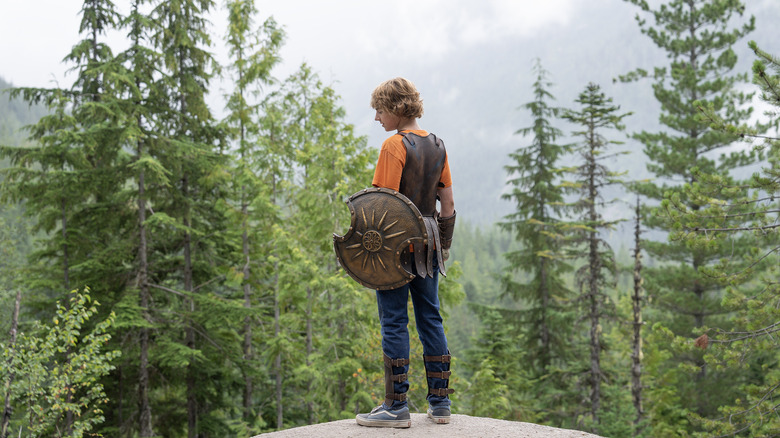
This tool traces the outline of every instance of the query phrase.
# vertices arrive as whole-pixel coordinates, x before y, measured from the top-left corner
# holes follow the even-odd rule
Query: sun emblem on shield
[[[398,223],[398,219],[388,224],[384,223],[388,212],[386,209],[377,223],[375,222],[376,210],[371,210],[371,218],[370,223],[367,219],[365,208],[361,208],[362,215],[362,219],[365,224],[365,232],[356,231],[362,242],[345,247],[349,250],[359,250],[350,257],[354,260],[362,256],[362,267],[364,270],[370,260],[373,271],[377,271],[377,263],[383,270],[387,271],[387,267],[383,258],[386,253],[388,257],[392,254],[393,249],[384,243],[389,240],[403,235],[407,231],[403,230],[397,232],[391,233],[392,227]]]

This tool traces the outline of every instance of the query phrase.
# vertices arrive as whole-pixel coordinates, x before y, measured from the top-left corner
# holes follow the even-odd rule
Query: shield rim
[[[371,187],[360,190],[352,195],[345,201],[350,211],[350,227],[343,236],[333,233],[333,246],[339,266],[353,279],[365,287],[376,290],[389,290],[398,288],[404,286],[414,279],[416,275],[409,271],[398,262],[402,270],[407,273],[407,277],[394,283],[386,285],[378,285],[370,283],[360,278],[350,270],[345,268],[342,262],[340,253],[336,243],[343,243],[350,239],[357,230],[356,224],[357,216],[353,203],[353,199],[366,193],[377,192],[389,194],[403,201],[409,208],[422,225],[421,231],[427,235],[425,228],[423,217],[421,213],[411,200],[401,193],[395,190],[378,187]],[[425,235],[420,237],[412,237],[401,241],[398,245],[399,248],[406,247],[416,242],[424,242],[427,238]]]

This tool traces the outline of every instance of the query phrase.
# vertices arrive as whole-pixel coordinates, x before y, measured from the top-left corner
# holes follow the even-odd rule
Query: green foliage
[[[565,304],[572,294],[562,280],[562,275],[571,269],[562,251],[565,245],[565,237],[561,231],[560,219],[564,208],[564,190],[560,186],[560,171],[557,167],[558,161],[569,148],[555,143],[562,132],[554,127],[550,119],[556,117],[561,110],[548,104],[553,97],[548,90],[551,84],[547,78],[548,74],[537,59],[534,69],[537,78],[533,85],[534,100],[525,105],[533,117],[533,125],[515,132],[524,136],[533,135],[531,144],[509,155],[513,164],[506,166],[512,191],[501,196],[516,203],[516,211],[506,217],[500,227],[512,233],[514,238],[520,245],[520,249],[503,254],[508,263],[502,281],[505,294],[517,301],[522,302],[526,310],[517,314],[523,324],[525,346],[533,363],[534,372],[538,375],[546,374],[548,366],[566,357],[568,348],[566,341],[570,334]],[[528,273],[528,282],[520,282],[514,275],[518,272]]]
[[[103,406],[108,402],[102,379],[115,368],[114,362],[120,355],[120,351],[105,351],[105,347],[111,337],[108,333],[115,318],[113,312],[106,320],[96,323],[88,332],[85,327],[97,313],[98,302],[91,300],[88,288],[82,292],[73,291],[66,304],[58,303],[50,325],[36,321],[28,334],[21,333],[14,345],[1,344],[0,380],[4,382],[12,380],[11,393],[12,406],[16,407],[11,423],[10,431],[21,430],[27,436],[80,437],[91,432],[105,420]],[[65,415],[69,412],[76,415],[72,424],[66,424]]]
[[[776,420],[775,393],[778,384],[776,342],[773,335],[780,313],[776,310],[780,291],[777,282],[780,242],[776,220],[778,208],[777,198],[780,193],[780,140],[760,134],[760,130],[746,126],[727,123],[708,108],[702,108],[702,118],[712,121],[712,128],[733,136],[753,140],[760,139],[764,142],[755,146],[766,158],[761,170],[743,183],[697,170],[698,183],[684,187],[685,196],[695,201],[695,209],[673,199],[666,206],[670,218],[675,221],[675,236],[693,247],[735,246],[743,249],[722,258],[702,272],[725,288],[722,305],[735,315],[729,324],[714,325],[701,329],[709,345],[704,356],[705,363],[716,372],[737,374],[732,380],[735,390],[727,402],[718,407],[717,413],[692,416],[705,431],[700,436],[708,436],[713,433],[723,436],[746,434],[763,436],[775,434],[780,426]],[[752,41],[751,46],[759,59],[754,66],[754,83],[759,87],[763,99],[776,107],[780,107],[780,101],[774,98],[780,65],[775,58],[761,51]],[[777,111],[768,111],[768,126],[778,126]],[[724,201],[723,193],[729,194]]]
[[[602,380],[610,381],[615,378],[602,365],[603,356],[610,350],[603,340],[603,325],[615,316],[615,305],[607,291],[615,285],[617,267],[612,249],[602,236],[614,228],[624,218],[604,218],[603,211],[616,201],[603,200],[605,187],[622,183],[622,174],[609,169],[604,160],[620,153],[611,151],[610,146],[623,143],[609,139],[604,135],[605,130],[622,131],[624,127],[621,121],[631,113],[619,113],[620,107],[613,104],[612,99],[606,97],[598,85],[590,83],[575,101],[580,109],[564,111],[563,118],[577,125],[574,135],[582,140],[575,149],[580,156],[581,163],[568,170],[574,180],[568,182],[568,186],[577,188],[577,199],[572,203],[571,213],[575,215],[574,220],[567,224],[569,249],[569,256],[583,259],[582,265],[575,273],[575,278],[580,294],[578,301],[581,315],[588,320],[589,330],[588,342],[590,349],[590,360],[588,385],[590,389],[590,414],[582,423],[591,430],[599,432],[602,421],[600,415],[604,410],[613,414],[620,401],[614,406],[602,405]]]
[[[256,23],[258,12],[252,0],[227,1],[229,66],[217,66],[205,14],[216,6],[211,0],[136,0],[124,16],[108,0],[87,0],[83,4],[80,38],[65,57],[76,77],[67,88],[11,90],[8,108],[0,101],[0,151],[7,161],[2,174],[4,209],[0,219],[0,306],[7,309],[11,290],[26,290],[21,335],[13,347],[3,344],[2,380],[12,381],[13,427],[33,436],[249,436],[274,429],[347,418],[376,405],[383,396],[381,345],[374,296],[343,273],[333,256],[331,236],[350,223],[343,199],[369,184],[376,154],[347,122],[335,91],[305,65],[282,82],[273,76],[285,34],[272,17]],[[773,402],[778,376],[773,334],[777,319],[777,143],[761,136],[778,118],[749,127],[748,95],[736,91],[742,75],[730,75],[736,59],[730,46],[752,28],[752,21],[733,30],[741,2],[668,1],[652,11],[646,1],[630,1],[655,17],[658,28],[640,27],[670,58],[670,66],[632,72],[625,80],[651,79],[662,110],[663,132],[637,134],[657,179],[634,188],[661,206],[646,213],[646,226],[673,237],[672,243],[645,241],[654,269],[645,284],[654,305],[646,314],[654,329],[644,341],[647,424],[630,424],[628,334],[611,316],[628,314],[625,298],[617,302],[613,252],[597,238],[616,221],[598,214],[604,201],[592,195],[589,178],[599,176],[598,188],[618,181],[619,175],[593,163],[610,156],[599,130],[620,127],[622,116],[594,85],[580,96],[581,112],[553,107],[547,71],[535,64],[534,99],[522,107],[533,117],[531,125],[516,131],[530,142],[509,155],[507,199],[517,208],[499,225],[482,229],[459,221],[448,278],[441,278],[440,295],[453,357],[454,412],[599,431],[604,436],[692,436],[697,433],[772,435],[778,428]],[[569,182],[557,162],[575,146],[558,144],[561,134],[552,121],[564,115],[581,127],[583,165],[567,169],[579,173]],[[765,103],[778,105],[778,60],[751,44],[757,56],[753,75]],[[411,409],[426,409],[422,354],[412,321]],[[225,93],[225,119],[217,122],[205,94],[218,74],[230,75],[233,87]],[[770,165],[747,181],[739,182],[732,172],[759,157]],[[115,55],[104,35],[118,31],[127,34],[131,46]],[[731,146],[739,138],[769,140],[751,150]],[[601,379],[600,407],[593,416],[594,373]],[[689,338],[706,333],[711,343],[705,352]],[[89,285],[90,294],[68,294],[70,284]],[[572,290],[578,285],[589,292],[578,300]],[[591,336],[582,322],[596,316]],[[593,296],[596,306],[577,306]],[[27,116],[18,105],[33,104]]]
[[[749,149],[733,147],[734,134],[713,128],[710,121],[700,115],[698,108],[707,108],[728,124],[739,126],[752,118],[751,93],[741,92],[740,84],[747,80],[747,75],[733,72],[737,61],[733,47],[736,42],[754,29],[754,17],[743,18],[744,4],[738,0],[720,2],[671,0],[657,5],[641,0],[627,0],[652,17],[655,25],[648,24],[642,14],[636,16],[640,29],[669,58],[669,64],[622,78],[627,81],[650,77],[655,96],[661,108],[660,122],[663,127],[656,132],[643,131],[632,136],[642,144],[649,161],[647,167],[655,176],[654,181],[631,184],[635,191],[650,199],[643,213],[645,226],[661,236],[669,236],[669,241],[644,241],[643,246],[651,258],[643,273],[651,308],[645,313],[648,321],[660,323],[678,337],[664,345],[670,355],[652,369],[656,384],[646,384],[652,434],[690,435],[701,427],[688,419],[688,412],[705,417],[715,415],[718,408],[732,398],[731,388],[738,375],[717,372],[707,365],[702,354],[687,347],[707,326],[730,327],[730,310],[721,305],[724,294],[722,283],[707,273],[723,258],[732,253],[738,259],[748,246],[741,242],[713,241],[703,244],[684,238],[680,231],[686,225],[675,220],[673,211],[679,208],[697,210],[701,208],[701,199],[693,195],[708,174],[728,184],[733,181],[740,168],[755,163],[758,155]],[[711,199],[727,203],[741,195],[731,190],[710,191]],[[659,383],[675,382],[674,391]],[[662,354],[660,345],[654,355]],[[759,131],[766,128],[759,125],[754,128]]]

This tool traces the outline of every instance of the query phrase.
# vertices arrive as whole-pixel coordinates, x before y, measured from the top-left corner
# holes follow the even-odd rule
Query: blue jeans
[[[399,288],[391,290],[377,291],[378,312],[381,324],[382,346],[384,353],[392,359],[409,358],[410,352],[407,305],[410,292],[413,305],[418,334],[422,344],[425,356],[440,356],[449,354],[442,318],[439,311],[438,286],[438,264],[434,254],[434,277],[423,278],[418,275],[409,283]],[[431,407],[451,406],[449,397],[429,394],[427,399]],[[427,371],[440,372],[449,370],[450,363],[426,362]],[[448,380],[435,378],[427,378],[429,388],[446,388]],[[408,380],[403,382],[394,382],[395,393],[407,393],[409,386]],[[393,368],[393,374],[408,373],[409,365]],[[395,400],[391,408],[395,409],[406,406],[407,402]]]

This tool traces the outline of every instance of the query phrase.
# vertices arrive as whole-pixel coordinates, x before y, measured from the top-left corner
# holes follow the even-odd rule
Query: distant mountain
[[[0,76],[0,144],[11,145],[23,145],[28,135],[22,128],[35,123],[46,113],[46,109],[39,105],[35,105],[31,106],[20,99],[10,99],[9,89],[14,86],[6,81]]]
[[[633,132],[659,130],[660,107],[652,92],[651,79],[629,84],[612,81],[617,77],[639,68],[649,70],[669,64],[666,54],[641,33],[635,19],[640,9],[623,1],[584,2],[570,25],[547,29],[530,38],[507,41],[501,46],[480,46],[467,49],[445,60],[427,80],[441,88],[452,88],[454,97],[434,96],[426,100],[426,114],[422,120],[423,126],[442,136],[450,152],[457,208],[460,217],[473,223],[481,224],[495,222],[515,210],[509,201],[500,200],[507,176],[504,166],[510,164],[508,154],[529,144],[532,139],[513,134],[519,129],[531,125],[531,113],[519,107],[533,99],[531,89],[534,78],[531,70],[534,58],[539,58],[555,84],[550,90],[556,98],[552,105],[574,108],[574,100],[589,82],[595,82],[623,110],[635,113],[625,120],[626,134],[605,132],[612,140],[624,140],[626,144],[614,150],[629,150],[631,154],[617,158],[610,165],[615,170],[627,171],[631,179],[650,178],[641,144],[627,137]],[[747,44],[753,39],[768,52],[780,55],[780,41],[776,37],[775,23],[780,21],[780,3],[776,0],[750,0],[745,14],[756,16],[756,30],[734,45],[739,61],[734,73],[748,73],[755,58]],[[632,195],[609,193],[629,201],[621,215],[631,217]],[[568,135],[574,128],[559,121],[557,126]],[[423,83],[419,84],[422,91],[433,86]],[[734,22],[745,22],[745,17],[734,17]],[[653,17],[645,17],[651,25]],[[571,139],[561,139],[566,144]]]

